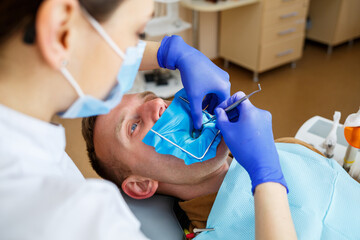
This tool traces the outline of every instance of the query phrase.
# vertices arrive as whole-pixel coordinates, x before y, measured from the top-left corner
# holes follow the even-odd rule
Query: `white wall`
[[[206,13],[208,12],[203,12],[199,14],[199,50],[205,54],[205,55],[211,59],[218,58],[218,28],[219,14],[216,12]],[[182,7],[180,7],[180,16],[185,20],[192,23],[192,11],[189,10]],[[192,29],[190,29],[181,34],[184,38],[186,42],[192,44]]]
[[[218,30],[219,14],[215,12],[216,13],[204,13],[199,13],[199,50],[205,54],[205,55],[211,59],[214,59],[218,57]],[[192,11],[180,6],[180,17],[187,22],[192,23]],[[190,29],[185,31],[178,34],[183,37],[188,44],[192,45],[192,29]],[[166,10],[163,4],[156,3],[155,8],[155,13],[158,15],[162,15],[166,14]],[[158,37],[149,39],[149,40],[160,41],[164,36]]]

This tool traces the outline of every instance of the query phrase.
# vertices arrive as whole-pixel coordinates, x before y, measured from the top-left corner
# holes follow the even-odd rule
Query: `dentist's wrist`
[[[169,43],[168,41],[170,37],[169,36],[165,36],[162,40],[159,48],[157,53],[157,57],[158,63],[161,68],[166,68],[165,59],[168,51],[169,45],[168,47]]]
[[[289,192],[287,184],[281,168],[277,169],[272,169],[274,170],[267,169],[261,170],[257,170],[255,174],[250,175],[251,180],[252,184],[252,193],[254,194],[257,187],[258,186],[262,184],[271,182],[280,184],[286,188],[287,193]]]

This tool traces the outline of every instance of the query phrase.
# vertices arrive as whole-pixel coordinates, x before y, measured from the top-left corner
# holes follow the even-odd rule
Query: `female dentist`
[[[139,223],[132,214],[114,184],[100,180],[85,180],[70,158],[66,155],[64,129],[49,122],[56,113],[65,118],[75,118],[107,113],[121,101],[121,97],[131,86],[141,63],[140,69],[150,69],[162,67],[181,70],[183,84],[190,99],[194,120],[198,129],[201,125],[201,106],[203,96],[209,93],[217,94],[217,101],[228,99],[230,92],[230,86],[228,74],[220,69],[198,51],[185,44],[180,37],[167,37],[159,44],[139,42],[139,34],[143,32],[147,21],[152,17],[154,2],[150,0],[13,0],[0,2],[0,239],[146,239],[140,231]]]
[[[147,239],[140,231],[139,223],[132,214],[114,185],[106,181],[85,179],[65,152],[65,140],[64,129],[60,126],[50,123],[53,116],[58,115],[65,118],[75,118],[107,113],[121,101],[122,96],[132,85],[138,69],[152,69],[160,67],[180,70],[184,87],[189,98],[195,127],[201,128],[201,116],[202,100],[205,95],[210,95],[211,107],[228,98],[230,94],[229,76],[198,51],[185,44],[181,38],[175,36],[164,38],[161,44],[139,42],[139,34],[143,32],[146,23],[152,16],[154,2],[149,0],[12,0],[0,2],[0,239]],[[236,133],[245,138],[250,134],[236,124],[231,125],[221,111],[222,104],[216,111],[225,140],[238,158]],[[270,184],[256,186],[256,195],[265,200],[271,189],[262,187]],[[284,189],[275,185],[282,198],[281,207],[284,202]],[[266,145],[271,139],[265,138],[264,142],[256,136],[254,140]],[[277,168],[276,157],[272,150],[273,166]],[[289,220],[280,214],[281,219],[275,219],[285,223]],[[253,120],[262,125],[261,117]],[[276,216],[269,214],[265,221]],[[258,174],[251,174],[257,179],[261,179]],[[264,157],[255,155],[257,160]],[[250,167],[248,171],[257,170]],[[277,211],[283,208],[273,208]]]

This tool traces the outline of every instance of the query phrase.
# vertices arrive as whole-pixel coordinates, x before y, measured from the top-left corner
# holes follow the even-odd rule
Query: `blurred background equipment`
[[[315,116],[306,121],[300,128],[296,134],[295,137],[314,146],[317,149],[325,154],[329,158],[333,158],[356,180],[360,181],[360,145],[357,149],[349,144],[350,143],[356,146],[360,141],[360,136],[359,132],[360,124],[360,109],[358,113],[349,115],[344,125],[339,123],[341,114],[337,111],[335,112],[333,121],[327,119],[319,116]],[[351,136],[347,136],[345,128],[351,127]],[[354,120],[358,121],[354,125]]]
[[[191,24],[182,20],[179,16],[179,0],[155,0],[156,4],[155,12],[155,16],[147,25],[145,30],[144,39],[147,40],[157,38],[161,38],[166,35],[175,35],[191,28]],[[165,69],[158,69],[160,70],[146,71],[138,74],[137,78],[131,91],[132,93],[144,91],[151,91],[163,98],[169,98],[182,88],[181,78],[179,71],[172,71]]]
[[[349,145],[346,152],[344,159],[344,169],[347,171],[351,170],[352,166],[353,166],[357,159],[358,148],[359,150],[360,148],[360,108],[359,111],[356,113],[349,115],[346,120],[344,126],[345,127],[344,132],[345,138]],[[355,174],[354,170],[351,172]],[[360,171],[360,168],[356,170]]]

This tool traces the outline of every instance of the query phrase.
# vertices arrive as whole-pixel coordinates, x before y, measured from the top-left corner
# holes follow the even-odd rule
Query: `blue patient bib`
[[[298,238],[306,240],[322,240],[360,239],[360,184],[351,178],[334,160],[325,158],[309,149],[298,144],[276,143],[280,159],[280,163],[289,188],[288,198],[292,217]],[[254,200],[251,190],[251,181],[246,171],[234,159],[218,193],[207,222],[207,228],[214,228],[215,231],[203,232],[197,236],[195,240],[224,239],[255,239],[255,223]]]
[[[221,140],[221,135],[219,130],[215,126],[215,121],[207,122],[213,116],[204,110],[203,113],[203,127],[200,135],[196,138],[192,137],[193,127],[193,121],[191,117],[190,107],[185,90],[181,89],[175,96],[173,101],[153,127],[147,134],[142,141],[146,144],[155,147],[155,151],[161,154],[170,154],[184,160],[185,164],[189,165],[197,162],[201,162],[215,157],[216,153],[217,147]]]

